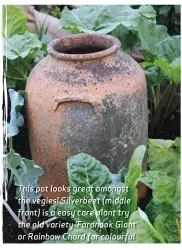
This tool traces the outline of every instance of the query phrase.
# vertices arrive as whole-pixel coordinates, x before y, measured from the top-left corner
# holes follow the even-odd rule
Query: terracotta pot
[[[136,147],[142,144],[147,145],[147,127],[148,123],[147,119],[148,115],[146,85],[144,72],[136,61],[126,54],[120,51],[120,41],[112,36],[96,34],[82,34],[80,35],[72,35],[57,39],[50,43],[48,49],[49,55],[40,62],[32,71],[26,87],[26,104],[30,143],[33,160],[44,169],[45,173],[40,179],[40,186],[68,186],[66,162],[69,156],[82,152],[90,154],[99,160],[108,167],[112,173],[116,173],[121,167],[128,167],[129,162]],[[43,192],[44,197],[55,198],[69,195],[67,192],[57,193]]]

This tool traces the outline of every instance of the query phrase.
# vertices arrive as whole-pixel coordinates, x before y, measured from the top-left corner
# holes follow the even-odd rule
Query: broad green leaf
[[[175,10],[176,13],[180,13],[181,11],[181,5],[176,5],[174,6]]]
[[[102,222],[108,220],[107,216],[99,215],[99,211],[102,209],[106,210],[110,208],[104,204],[102,199],[110,194],[107,190],[101,194],[99,191],[95,191],[97,187],[108,187],[112,182],[108,169],[97,160],[93,157],[89,155],[84,153],[79,154],[69,158],[67,162],[68,173],[69,181],[69,185],[71,189],[70,194],[71,199],[83,199],[83,198],[87,200],[86,204],[73,204],[73,210],[77,211],[82,210],[89,211],[93,211],[93,214],[87,216],[77,215],[77,220],[80,220],[90,222],[96,221],[100,224]],[[73,190],[76,187],[84,187],[88,189],[88,191],[74,193]],[[98,198],[100,194],[101,196],[103,198]],[[95,203],[94,201],[95,198]]]
[[[145,61],[146,62],[141,62],[140,65],[145,69],[146,68],[147,69],[151,67],[153,67],[153,62]]]
[[[140,179],[143,183],[153,190],[154,190],[159,186],[166,186],[167,189],[167,185],[172,182],[173,185],[175,185],[175,180],[167,175],[164,171],[159,171],[155,170],[157,171],[147,171],[143,173],[141,178]]]
[[[145,74],[147,82],[147,90],[148,100],[149,102],[153,102],[154,101],[153,96],[153,87],[159,85],[167,80],[167,79],[161,71],[159,67],[156,67],[152,65],[154,64],[150,62],[145,62],[141,63],[141,65],[144,69]]]
[[[174,195],[176,184],[176,180],[168,176],[167,175],[165,172],[161,171],[148,171],[144,173],[140,179],[140,181],[153,190],[153,198],[160,202],[165,202],[172,203],[172,200]]]
[[[40,49],[39,48],[36,52],[36,57],[34,61],[36,63],[37,63],[44,58],[44,54],[42,50]]]
[[[7,137],[11,137],[17,135],[19,132],[19,127],[22,127],[24,124],[24,119],[23,117],[20,113],[21,108],[24,104],[24,99],[19,93],[12,89],[9,89],[8,91],[10,96],[11,106],[10,117],[10,121],[8,125],[7,123]]]
[[[156,25],[156,15],[155,11],[152,6],[143,5],[138,8],[134,9],[127,5],[95,5],[97,6],[91,5],[93,6],[84,6],[80,8],[71,10],[70,12],[66,6],[62,12],[62,13],[59,25],[59,29],[64,29],[72,31],[74,33],[91,33],[95,32],[105,34],[111,34],[117,37],[121,42],[121,49],[131,54],[133,47],[136,46],[143,54],[146,59],[154,60],[157,55],[157,44],[164,39],[169,37],[166,26],[160,25]]]
[[[180,62],[180,36],[170,36],[172,37],[168,37],[162,40],[158,43],[157,42],[156,59],[154,62],[154,65],[158,67],[162,70],[163,74],[171,80],[176,84],[179,84],[180,82],[180,67],[181,69]]]
[[[42,35],[41,40],[42,44],[48,45],[52,40],[51,37],[50,38],[47,34],[43,34],[45,35]]]
[[[157,49],[156,56],[160,59],[165,59],[169,65],[170,64],[175,60],[175,59],[180,57],[180,36],[171,36],[162,40],[158,43],[157,44]]]
[[[138,181],[142,174],[142,165],[144,157],[146,151],[146,147],[144,145],[140,145],[142,146],[137,147],[133,154],[131,159],[130,161],[128,173],[125,177],[125,185],[129,187],[129,191],[125,193],[125,195],[129,200],[130,198],[130,204],[126,204],[125,207],[126,210],[130,211],[130,213],[134,212],[137,208],[138,196],[138,190],[136,187]]]
[[[145,69],[144,70],[147,81],[147,83],[150,87],[154,86],[159,85],[166,80],[166,78],[161,72],[160,68],[158,67],[153,66]]]
[[[66,220],[70,221],[74,221],[75,213],[72,208],[71,204],[69,204],[65,202],[58,202],[58,203],[51,205],[49,209],[49,216],[54,217],[54,216],[59,217]],[[73,211],[73,213],[71,212]]]
[[[155,57],[157,52],[157,43],[159,42],[166,37],[168,37],[167,31],[166,27],[161,25],[157,26],[155,22],[154,21],[150,19],[146,20],[146,18],[142,17],[138,20],[138,21],[136,29],[137,35],[139,39],[140,43],[138,47],[138,50],[140,50],[144,56],[146,60],[152,61]]]
[[[16,169],[21,163],[21,156],[19,154],[15,153],[15,151],[14,150],[10,150],[10,152],[6,155],[4,155],[3,162],[3,167],[6,168],[10,169],[12,171],[16,170]]]
[[[154,65],[160,68],[164,75],[174,82],[176,84],[180,84],[181,67],[180,64],[180,58],[177,58],[171,63],[169,65],[165,59],[158,59],[154,61]]]
[[[21,58],[20,57],[14,60],[7,60],[7,67],[5,69],[5,76],[10,79],[18,80],[23,81],[27,80],[28,75],[29,71],[29,67],[28,67],[26,62]]]
[[[142,172],[142,164],[146,148],[144,145],[138,147],[137,148],[134,152],[130,162],[129,167],[128,169],[121,169],[118,174],[120,174],[120,177],[124,172],[124,176],[122,178],[124,183],[120,183],[119,186],[122,186],[129,187],[127,192],[124,192],[116,195],[116,197],[123,198],[121,197],[128,199],[126,200],[130,200],[130,203],[128,204],[121,205],[117,206],[116,204],[112,206],[112,210],[117,210],[115,211],[122,210],[126,211],[130,214],[129,215],[137,209],[138,195],[138,191],[136,187],[138,180],[141,176]],[[129,217],[121,216],[114,216],[114,218],[112,217],[109,219],[114,223],[121,220],[128,224]],[[121,234],[127,231],[126,230],[125,228],[116,228],[114,227],[110,229],[110,232],[114,234]]]
[[[168,78],[174,82],[175,84],[179,84],[180,82],[180,37],[178,36],[167,37],[164,31],[164,37],[159,38],[159,36],[153,35],[153,39],[154,39],[152,44],[153,48],[151,47],[146,48],[152,40],[149,39],[149,38],[148,34],[144,32],[144,36],[148,36],[146,37],[150,40],[147,42],[143,37],[143,45],[141,44],[140,50],[142,50],[147,59],[151,61],[149,62],[145,62],[141,64],[144,69],[146,74],[147,80],[150,84],[154,86],[159,84],[163,81]],[[156,33],[163,34],[163,31],[159,32],[159,31]],[[145,27],[148,23],[144,23]],[[142,27],[142,26],[138,28],[139,29],[143,28]],[[149,23],[152,20],[148,20]],[[151,33],[152,31],[152,27],[150,31]]]
[[[175,140],[174,143],[175,141],[175,146],[178,151],[180,151],[181,148],[180,147],[181,144],[179,136],[178,138],[177,136]]]
[[[160,202],[159,202],[156,200],[152,198],[148,204],[147,205],[145,209],[145,211],[148,217],[152,224],[153,224],[156,217],[157,217],[159,208]]]
[[[139,38],[140,44],[138,47],[138,51],[139,49],[143,54],[146,59],[152,58],[156,53],[156,44],[158,41],[158,35],[156,27],[156,24],[152,21],[154,20],[147,20],[143,17],[142,16],[138,22],[138,25],[136,29],[137,33]]]
[[[174,142],[173,140],[156,139],[149,139],[149,143],[157,147],[164,149],[168,149],[173,146]]]
[[[167,5],[160,7],[159,12],[160,15],[164,15],[166,18],[168,14],[171,9],[171,6]]]
[[[15,185],[17,186],[21,185],[25,187],[34,188],[38,186],[38,176],[40,176],[43,174],[43,170],[39,167],[32,162],[34,161],[23,158],[13,150],[11,149],[9,153],[6,155],[4,155],[3,162],[3,167],[6,168],[10,169],[14,175]],[[26,198],[31,199],[36,199],[40,198],[40,192],[37,192],[34,191],[30,192],[26,192]],[[17,188],[16,191],[16,198],[17,198],[21,197],[19,188]]]
[[[24,172],[22,176],[23,181],[26,186],[32,186],[32,183],[31,182],[34,177],[37,177],[42,175],[43,173],[43,171],[39,166],[35,165],[33,160],[25,159],[27,158],[22,158],[23,163],[25,164],[25,168]]]
[[[19,132],[19,128],[15,125],[10,123],[8,124],[7,125],[7,137],[12,137],[18,134]]]
[[[169,37],[170,37],[168,33],[167,34],[167,30],[166,26],[162,25],[156,25],[157,34],[158,38],[158,44],[161,40],[162,42],[163,40],[168,38]]]
[[[133,154],[129,165],[129,169],[128,173],[125,178],[125,184],[129,186],[130,187],[135,187],[142,173],[142,164],[146,150],[146,147],[144,145],[140,145],[142,146],[137,147]]]
[[[71,10],[70,12],[66,6],[61,14],[61,17],[59,25],[59,29],[65,29],[70,30],[74,33],[83,33],[81,32],[88,33],[97,32],[105,34],[112,32],[117,26],[122,25],[130,30],[133,26],[137,26],[137,21],[142,15],[147,19],[149,18],[154,19],[156,15],[154,9],[150,6],[142,6],[138,9],[133,9],[127,5],[92,5],[88,6],[84,6],[80,8]]]
[[[148,157],[148,166],[152,171],[157,170],[163,171],[170,176],[174,177],[175,178],[179,176],[180,172],[180,166],[179,162],[180,158],[180,154],[179,149],[175,147],[175,142],[170,140],[165,140],[159,139],[155,140],[150,138],[149,142]],[[179,141],[180,140],[176,139],[177,145],[179,145]]]
[[[159,209],[158,210],[158,215],[155,220],[154,222],[154,226],[158,232],[162,235],[166,242],[171,243],[179,243],[180,241],[180,222],[181,224],[180,217],[180,212],[176,212],[173,208],[174,207],[165,204],[161,204]]]
[[[21,35],[15,35],[12,37],[7,39],[4,45],[5,45],[5,55],[8,59],[13,60],[19,57],[24,58],[28,56],[31,53],[37,48],[41,48],[42,44],[41,43],[36,35],[37,34],[33,34],[27,31],[25,34]]]
[[[138,16],[144,16],[148,18],[148,19],[155,20],[156,16],[156,13],[154,9],[151,5],[142,5],[138,8],[140,9],[136,9],[140,15]]]
[[[35,165],[33,161],[23,158],[22,159],[20,166],[21,167],[16,170],[21,178],[22,183],[24,187],[31,188],[35,189],[38,185],[38,177],[42,175],[44,173],[42,169],[39,166]],[[31,192],[27,192],[26,194],[26,198],[31,200],[40,198],[41,194],[39,190],[38,192],[33,191]],[[18,187],[16,190],[16,198],[20,198],[21,196],[19,189]],[[19,186],[20,184],[15,175],[15,185]]]
[[[151,85],[157,85],[157,77],[159,73],[159,69],[156,67],[151,67],[148,69],[144,70],[146,77],[148,81],[153,83],[155,83]]]
[[[172,204],[173,208],[177,211],[180,211],[181,207],[181,184],[180,175],[179,177],[176,184],[174,195],[172,199]]]
[[[134,241],[130,241],[127,243],[165,243],[165,241],[161,234],[153,227],[148,218],[146,214],[139,208],[138,207],[138,211],[132,213],[129,220],[130,223],[138,222],[138,226],[137,224],[136,228],[128,228],[127,232],[130,234],[136,233],[136,236]]]
[[[22,34],[27,30],[27,26],[26,25],[28,17],[27,16],[26,12],[21,8],[17,7],[13,5],[4,5],[3,8],[3,36],[6,38],[13,36],[13,35]]]
[[[110,34],[116,37],[120,40],[121,44],[121,50],[125,52],[130,55],[132,55],[133,49],[137,44],[138,43],[137,36],[130,30],[122,25],[119,25],[116,29],[111,32]]]

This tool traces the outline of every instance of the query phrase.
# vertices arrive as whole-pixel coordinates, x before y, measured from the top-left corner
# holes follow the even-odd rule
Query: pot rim
[[[93,33],[91,34],[86,34],[70,35],[62,37],[59,38],[52,41],[48,46],[48,54],[53,56],[57,58],[57,59],[73,61],[84,61],[98,59],[111,55],[115,53],[120,49],[121,45],[120,41],[116,38],[114,36],[101,34]],[[100,41],[103,44],[105,44],[106,48],[101,50],[101,51],[83,54],[70,54],[62,52],[57,51],[55,47],[59,47],[60,51],[64,46],[64,51],[66,48],[71,49],[75,48],[74,46],[70,47],[75,42],[79,43],[80,41],[80,47],[82,43],[83,44],[88,46],[92,44],[91,40],[92,41],[94,41],[95,45],[100,45],[102,44],[98,42]],[[85,41],[89,41],[88,43]]]

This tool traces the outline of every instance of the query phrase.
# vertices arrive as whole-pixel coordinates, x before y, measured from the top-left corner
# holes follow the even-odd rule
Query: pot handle
[[[60,104],[68,102],[78,102],[90,104],[93,108],[94,112],[96,115],[96,116],[100,116],[101,113],[102,103],[95,99],[95,98],[88,96],[68,96],[70,97],[66,96],[67,97],[61,96],[63,97],[55,97],[53,103],[53,110],[56,111],[59,105]]]

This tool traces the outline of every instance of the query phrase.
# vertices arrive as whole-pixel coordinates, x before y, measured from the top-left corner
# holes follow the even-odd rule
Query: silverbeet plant
[[[112,174],[107,167],[93,157],[85,153],[81,153],[68,159],[67,166],[70,190],[70,199],[74,200],[86,198],[86,204],[67,204],[67,206],[62,202],[52,205],[49,211],[51,215],[52,211],[54,211],[56,215],[59,215],[59,211],[64,210],[71,211],[75,211],[74,225],[74,229],[69,229],[68,232],[72,235],[78,235],[89,234],[98,235],[98,238],[96,242],[91,240],[88,242],[76,240],[69,240],[65,241],[63,238],[57,242],[53,241],[54,243],[102,243],[101,235],[107,235],[111,234],[118,235],[120,240],[109,241],[109,243],[125,243],[121,236],[126,233],[126,229],[111,227],[109,231],[101,225],[104,223],[112,223],[115,225],[117,221],[124,223],[129,223],[129,217],[125,217],[118,214],[114,215],[108,211],[114,212],[115,211],[127,211],[131,213],[137,210],[137,205],[138,195],[136,186],[138,179],[142,174],[142,163],[146,149],[146,146],[140,146],[135,151],[130,162],[128,171],[121,170],[118,174]],[[94,229],[84,228],[78,221],[89,223],[95,223],[98,225]],[[114,201],[122,198],[130,199],[131,203],[127,205],[122,205]],[[75,187],[83,187],[93,191],[87,192],[80,192],[76,193],[73,191]],[[129,192],[116,192],[114,188],[126,187],[127,185],[129,188]],[[112,199],[112,204],[105,204],[102,199]],[[105,187],[105,191],[101,192],[97,191],[97,187]],[[79,213],[80,210],[90,212],[86,216]],[[93,201],[93,200],[99,198],[99,202],[89,202],[89,200]],[[100,211],[106,211],[108,215],[103,215]],[[112,187],[114,191],[107,191]],[[70,220],[69,215],[66,219]],[[51,241],[45,241],[48,243],[53,242]],[[121,182],[123,178],[125,182]]]
[[[114,199],[125,197],[131,200],[131,204],[117,204],[113,201],[112,204],[92,203],[80,204],[60,202],[51,206],[49,211],[51,216],[52,211],[58,217],[74,222],[74,227],[69,229],[68,232],[71,236],[79,235],[80,237],[85,234],[88,236],[81,240],[77,237],[66,240],[63,236],[60,240],[47,241],[44,243],[105,243],[101,234],[111,238],[107,243],[126,243],[125,238],[127,233],[131,235],[136,234],[135,240],[128,240],[127,243],[179,243],[181,238],[180,226],[181,222],[180,215],[180,139],[177,137],[175,141],[169,140],[149,140],[148,161],[149,171],[142,173],[142,163],[146,148],[140,145],[135,151],[130,162],[128,169],[121,169],[118,174],[111,174],[108,168],[93,157],[84,153],[79,154],[69,158],[67,162],[67,167],[70,189],[70,197],[72,200],[85,198],[89,201],[98,198],[110,198]],[[136,187],[138,180],[142,182],[152,190],[152,198],[144,211],[137,207],[138,197],[138,191]],[[120,193],[112,192],[96,192],[97,187],[129,187],[129,191]],[[102,210],[107,211],[129,211],[130,215],[128,218],[121,216],[115,216],[111,215],[105,216],[100,215]],[[113,226],[108,229],[103,228],[102,224],[107,222],[117,226],[117,222],[129,224],[136,223],[137,227],[119,227]],[[83,187],[92,190],[92,192],[80,192],[76,193],[73,191],[74,187]],[[85,223],[94,223],[98,226],[94,228],[85,228],[81,226]],[[61,211],[67,211],[68,216],[61,217]],[[92,212],[88,215],[80,215],[80,211]],[[92,240],[90,235],[97,235],[97,240]],[[75,218],[70,217],[70,211],[74,211]],[[112,235],[116,235],[113,241]]]
[[[108,211],[128,210],[132,214],[137,208],[137,201],[138,197],[137,192],[136,185],[142,174],[142,163],[145,152],[145,146],[140,146],[135,151],[130,162],[128,172],[125,171],[121,171],[117,174],[111,174],[107,167],[103,165],[93,157],[84,153],[81,153],[68,159],[67,165],[70,189],[70,199],[81,199],[86,198],[88,202],[82,205],[78,204],[70,203],[65,207],[65,204],[61,202],[57,204],[52,205],[50,209],[50,214],[54,211],[59,217],[59,211],[66,210],[75,211],[74,228],[69,229],[68,233],[72,235],[97,235],[98,237],[96,241],[92,241],[91,238],[80,241],[78,237],[76,241],[71,239],[66,240],[62,237],[59,241],[47,241],[44,243],[102,243],[102,235],[110,235],[114,234],[118,236],[117,240],[110,240],[109,243],[124,243],[122,237],[127,231],[127,229],[112,227],[108,229],[103,227],[102,224],[108,222],[115,224],[118,221],[127,223],[130,219],[118,215],[114,216],[113,215],[101,216],[101,210]],[[115,192],[109,192],[107,191],[109,187],[122,187],[125,186],[129,186],[130,191],[121,193]],[[120,198],[125,197],[131,199],[132,203],[128,205],[117,204],[113,201],[119,197]],[[74,187],[85,187],[92,192],[79,192],[75,194],[73,191]],[[148,223],[140,208],[137,212],[139,218],[143,224]],[[98,226],[93,229],[89,228],[85,229],[79,221],[83,223],[94,223]],[[162,236],[160,236],[156,231],[156,236],[153,236],[153,242],[165,242]],[[103,203],[103,198],[112,198],[113,202],[110,204]],[[106,187],[106,191],[101,193],[97,191],[97,187]],[[91,212],[86,216],[80,215],[79,210]],[[88,200],[92,200],[100,198],[100,202],[90,204]],[[151,226],[152,229],[155,233],[155,229]],[[68,215],[68,220],[72,219]],[[125,176],[121,176],[123,172]],[[124,182],[121,181],[124,177]]]

